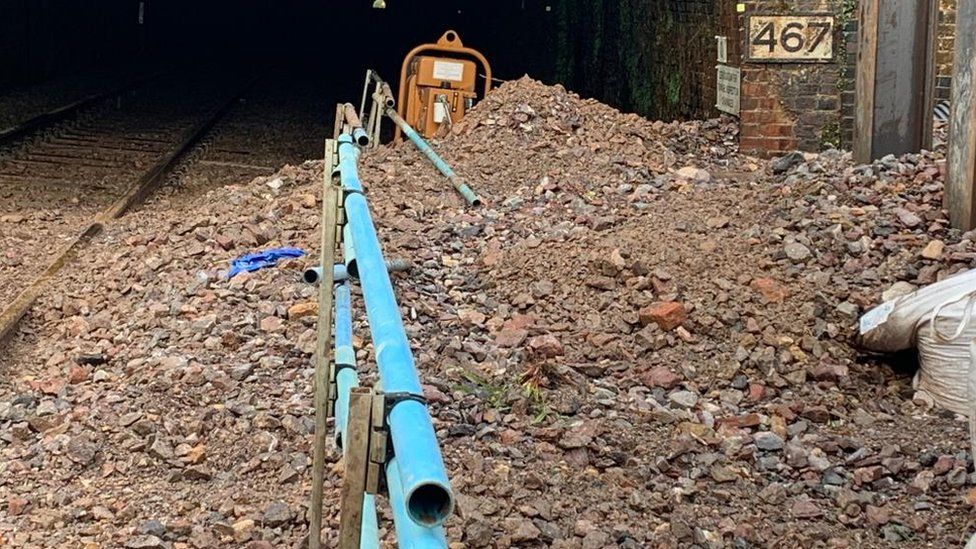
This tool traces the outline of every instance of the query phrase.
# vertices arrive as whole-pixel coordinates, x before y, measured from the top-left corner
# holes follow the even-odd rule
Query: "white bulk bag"
[[[976,339],[970,345],[970,355],[969,386],[970,408],[970,430],[971,456],[976,456]]]
[[[970,345],[976,337],[976,322],[970,321],[976,301],[976,270],[970,270],[885,303],[862,316],[860,323],[860,332],[863,346],[874,351],[891,352],[918,347],[920,366],[914,384],[916,389],[929,395],[938,405],[957,413],[972,416],[974,412],[969,387],[971,363]]]
[[[924,321],[919,327],[917,338],[920,367],[915,379],[915,388],[930,395],[937,404],[956,413],[971,416],[974,411],[970,392],[969,381],[973,364],[971,347],[976,335],[976,322],[972,322],[973,307],[976,302],[976,291],[972,291],[941,304],[933,312],[930,320]]]
[[[888,301],[866,313],[860,318],[860,332],[863,346],[871,350],[882,352],[894,352],[916,347],[916,334],[921,323],[930,318],[935,309],[945,302],[957,299],[976,289],[976,269],[960,273],[901,297]]]

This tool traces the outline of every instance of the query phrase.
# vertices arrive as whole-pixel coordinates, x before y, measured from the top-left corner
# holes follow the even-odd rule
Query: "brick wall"
[[[856,95],[855,86],[859,31],[859,25],[856,17],[852,16],[844,22],[840,39],[844,45],[842,50],[838,52],[839,75],[838,90],[840,97],[840,120],[839,143],[834,144],[847,150],[852,147],[854,136],[855,114],[855,101]]]
[[[853,69],[856,57],[856,24],[849,24],[851,6],[841,1],[777,0],[757,0],[746,4],[746,13],[767,13],[784,15],[795,12],[834,13],[837,25],[834,40],[834,60],[829,63],[752,63],[742,60],[742,84],[740,149],[747,153],[768,156],[798,149],[813,151],[823,149],[827,144],[842,146],[851,142],[853,131]],[[744,43],[745,31],[740,24],[740,42]]]
[[[789,14],[794,13],[831,13],[835,15],[834,58],[830,63],[744,63],[744,16],[736,10],[736,0],[565,0],[555,4],[559,14],[553,46],[559,59],[555,79],[579,92],[651,118],[673,119],[716,116],[716,35],[728,37],[728,65],[741,69],[741,119],[740,148],[745,152],[767,157],[794,150],[818,151],[830,146],[851,149],[854,137],[855,87],[858,40],[858,0],[746,0],[745,13]],[[952,59],[956,0],[940,0],[937,52],[937,98],[948,98]]]
[[[735,2],[727,0],[564,0],[554,3],[555,18],[553,48],[557,58],[554,79],[583,95],[597,98],[620,108],[657,119],[685,119],[717,116],[716,101],[716,35],[728,35],[731,56],[739,54]]]
[[[954,44],[956,8],[956,0],[939,0],[939,16],[936,61],[937,78],[936,85],[936,100],[948,100],[950,91]]]
[[[855,78],[858,40],[857,1],[825,0],[820,1],[796,0],[771,1],[759,0],[746,5],[752,13],[829,12],[836,14],[838,28],[835,37],[835,60],[829,64],[743,65],[742,133],[740,146],[743,151],[768,156],[795,149],[817,151],[828,145],[850,148],[853,142],[855,106]],[[936,60],[936,99],[948,99],[951,78],[956,0],[939,0],[939,17]]]

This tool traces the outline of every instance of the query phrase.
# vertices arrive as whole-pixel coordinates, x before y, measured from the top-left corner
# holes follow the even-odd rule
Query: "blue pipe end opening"
[[[407,510],[411,517],[416,523],[429,527],[442,525],[453,512],[454,508],[454,501],[449,489],[439,484],[433,483],[428,483],[420,485],[407,495]]]

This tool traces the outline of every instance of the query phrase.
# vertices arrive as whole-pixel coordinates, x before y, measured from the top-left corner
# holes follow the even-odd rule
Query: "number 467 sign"
[[[746,60],[754,62],[823,62],[833,59],[834,16],[829,14],[776,15],[749,14],[746,18],[747,37]]]

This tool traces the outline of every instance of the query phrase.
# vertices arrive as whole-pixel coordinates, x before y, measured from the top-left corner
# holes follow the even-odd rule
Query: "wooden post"
[[[333,181],[332,173],[335,160],[333,140],[327,140],[325,150],[325,169],[323,185],[321,233],[322,247],[320,258],[322,269],[322,275],[319,285],[318,316],[314,386],[315,426],[313,452],[312,491],[309,512],[309,548],[319,549],[321,542],[321,528],[325,453],[327,434],[328,398],[331,344],[333,305],[333,268],[335,257],[338,198],[338,191]]]
[[[958,0],[956,26],[947,162],[946,204],[954,227],[964,230],[976,229],[976,95],[973,88],[976,84],[976,0]]]
[[[889,154],[901,154],[931,147],[931,132],[934,85],[934,60],[932,43],[935,39],[933,19],[935,0],[863,0],[860,7],[858,61],[856,77],[854,156],[857,162],[865,163]]]
[[[376,98],[381,89],[381,85],[377,83],[371,96],[372,100],[370,111],[367,133],[370,135],[372,148],[378,146],[380,141],[380,136],[382,116],[382,107],[379,103]]]
[[[350,399],[345,440],[343,442],[344,478],[341,491],[340,504],[339,549],[359,549],[361,542],[363,510],[363,503],[366,491],[367,471],[369,463],[370,443],[370,432],[372,428],[371,412],[373,405],[372,388],[357,387],[350,390]]]
[[[344,130],[344,126],[343,103],[337,103],[336,108],[334,128],[333,139],[337,141],[339,137]]]
[[[853,148],[855,160],[862,163],[869,161],[872,154],[874,129],[875,78],[877,55],[877,35],[879,0],[862,0],[859,9],[859,30],[855,87],[855,123]]]

